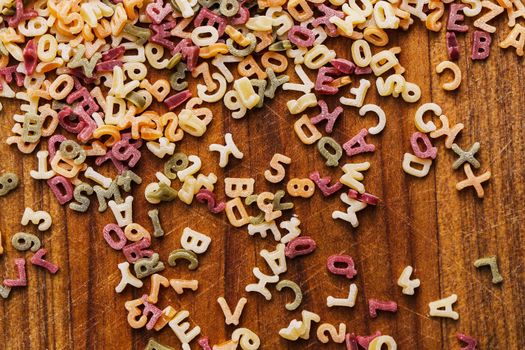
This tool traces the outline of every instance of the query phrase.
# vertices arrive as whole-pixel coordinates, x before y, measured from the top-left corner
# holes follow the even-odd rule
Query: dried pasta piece
[[[420,280],[418,279],[412,279],[411,281],[410,276],[412,275],[413,271],[413,270],[412,266],[406,266],[397,281],[398,286],[402,287],[402,293],[408,295],[414,295],[414,290],[420,286]]]
[[[343,148],[337,141],[332,138],[325,136],[318,140],[317,145],[319,152],[326,160],[325,164],[328,166],[335,167],[339,165],[339,161],[342,156],[343,152]]]
[[[479,268],[485,266],[489,266],[491,271],[492,277],[492,283],[495,284],[501,283],[503,280],[503,278],[499,271],[497,260],[497,256],[488,256],[490,257],[486,257],[478,259],[474,262],[474,267]]]
[[[247,302],[247,298],[240,298],[237,304],[233,313],[232,312],[226,301],[223,297],[219,297],[217,300],[222,310],[225,317],[225,321],[226,325],[231,325],[229,324],[237,325],[239,324],[239,320],[242,314],[244,307]]]
[[[179,340],[181,341],[183,350],[191,350],[189,343],[200,334],[201,330],[200,326],[196,326],[189,331],[190,326],[189,322],[182,322],[189,317],[189,312],[185,310],[180,310],[176,315],[169,323],[170,328],[171,328]]]
[[[286,304],[285,307],[287,310],[292,311],[298,308],[302,302],[302,298],[303,298],[301,289],[295,282],[288,280],[281,280],[276,286],[276,291],[280,291],[284,288],[288,288],[292,290],[294,294],[294,298],[293,302],[289,303]]]
[[[327,260],[327,267],[330,272],[335,275],[342,275],[351,280],[357,273],[354,263],[353,259],[349,256],[345,255],[331,255]]]
[[[476,350],[478,342],[473,338],[469,336],[464,334],[458,333],[456,336],[458,340],[466,344],[467,345],[466,347],[462,347],[461,350]]]
[[[385,345],[387,350],[397,350],[397,344],[394,339],[390,336],[385,335],[381,335],[373,339],[370,343],[368,347],[369,350],[378,350],[385,349]]]
[[[158,253],[153,253],[151,257],[147,258],[143,258],[137,259],[134,263],[134,269],[136,277],[140,279],[151,275],[158,272],[163,271],[165,267],[164,263],[160,259]]]
[[[13,246],[16,250],[24,252],[24,251],[31,250],[33,253],[39,250],[41,246],[41,242],[39,238],[35,235],[28,233],[23,232],[19,232],[14,234],[11,241]]]
[[[435,115],[440,116],[442,115],[442,110],[440,106],[434,103],[425,103],[419,107],[415,114],[415,124],[418,130],[424,133],[432,132],[436,130],[436,125],[431,121],[425,122],[423,119],[424,114],[429,111],[433,112]]]
[[[225,191],[226,195],[231,198],[240,197],[247,197],[253,193],[254,189],[255,179],[251,178],[224,178]]]
[[[26,206],[21,220],[21,224],[25,226],[30,222],[37,226],[39,231],[45,231],[50,228],[52,223],[52,219],[49,213],[45,211],[34,211],[30,208]]]
[[[207,251],[208,247],[211,242],[211,238],[206,235],[196,231],[186,226],[183,231],[182,235],[180,239],[181,244],[184,249],[192,251],[197,254],[202,254]]]
[[[321,139],[322,135],[315,126],[310,120],[305,113],[302,117],[297,120],[294,124],[294,130],[297,135],[302,142],[307,145],[312,144]],[[304,126],[310,134],[311,135],[307,135]]]
[[[449,297],[434,301],[429,303],[429,315],[431,316],[438,317],[451,318],[455,320],[459,319],[459,314],[453,310],[452,304],[454,304],[457,300],[457,295],[452,293]]]
[[[169,346],[165,345],[164,345],[159,342],[155,339],[154,338],[150,338],[144,350],[173,350],[175,349]]]
[[[351,308],[355,306],[356,296],[357,298],[358,289],[356,285],[352,283],[349,288],[349,292],[348,297],[344,298],[336,298],[332,296],[328,296],[327,299],[327,306],[330,307],[338,306],[345,307],[349,307]]]
[[[491,172],[487,171],[479,176],[475,176],[472,171],[470,164],[466,163],[468,164],[464,164],[464,171],[467,177],[468,178],[456,184],[456,189],[459,191],[463,190],[464,188],[473,186],[479,199],[484,197],[484,190],[481,183],[488,181],[491,176]]]
[[[512,46],[516,49],[516,53],[519,57],[524,55],[525,39],[525,28],[518,23],[512,28],[512,30],[504,40],[499,43],[500,48],[508,48]]]
[[[278,173],[272,174],[271,170],[265,170],[264,175],[266,180],[272,183],[278,183],[284,179],[285,175],[285,168],[281,164],[290,164],[292,159],[280,153],[275,153],[272,158],[270,162],[270,167]]]
[[[198,268],[199,264],[198,256],[192,251],[185,249],[176,249],[169,254],[168,263],[171,266],[176,266],[176,262],[181,259],[185,260],[189,262],[188,267],[189,270],[195,270]]]
[[[459,67],[454,63],[449,61],[443,61],[436,66],[436,73],[440,74],[446,69],[448,69],[452,71],[453,75],[453,80],[449,82],[443,84],[442,87],[443,89],[448,91],[452,91],[457,89],[461,83],[461,71]]]
[[[369,313],[372,318],[373,318],[377,317],[377,310],[392,312],[397,312],[397,303],[393,301],[386,301],[374,299],[368,299],[368,303]]]
[[[406,173],[416,177],[425,177],[428,173],[432,164],[432,159],[423,159],[413,155],[409,153],[405,153],[403,159],[402,165],[403,169]],[[423,167],[420,169],[414,168],[412,164],[418,164]]]
[[[370,162],[364,162],[362,163],[349,163],[344,165],[342,169],[345,173],[339,180],[342,184],[354,189],[360,193],[364,193],[365,189],[364,185],[360,183],[364,178],[361,172],[368,170],[370,166]]]
[[[43,257],[47,254],[47,250],[43,248],[41,248],[31,257],[30,261],[33,265],[41,267],[47,270],[52,274],[55,274],[59,269],[59,267],[49,261],[43,259]]]
[[[307,178],[305,179],[294,178],[289,181],[287,185],[287,191],[291,196],[296,197],[309,198],[314,195],[315,190],[315,186],[314,182]]]
[[[343,343],[345,340],[346,326],[343,322],[339,324],[338,330],[331,324],[325,323],[318,326],[317,332],[317,337],[320,342],[325,344],[329,342],[329,337],[325,334],[328,332],[332,338],[335,343]]]
[[[452,149],[459,157],[453,164],[453,169],[458,169],[462,165],[467,162],[475,168],[478,169],[481,165],[479,161],[475,158],[475,154],[479,151],[480,146],[480,142],[475,142],[468,151],[465,151],[456,144],[452,144]]]
[[[236,342],[240,345],[242,350],[255,350],[259,349],[260,345],[260,339],[257,334],[250,330],[246,328],[237,328],[232,334],[232,341]]]
[[[274,275],[270,276],[262,273],[258,267],[253,268],[253,273],[259,281],[255,284],[250,284],[245,287],[246,292],[256,292],[264,296],[266,300],[271,300],[272,296],[271,293],[266,286],[266,284],[271,283],[276,283],[279,281],[279,277]]]
[[[4,175],[0,176],[0,197],[1,197],[7,194],[18,186],[19,180],[17,175],[13,173],[5,173]]]
[[[238,159],[242,159],[244,155],[238,148],[234,142],[233,138],[231,133],[225,133],[225,139],[226,145],[214,144],[209,145],[209,151],[215,151],[220,153],[220,157],[219,166],[223,168],[228,164],[230,154],[234,156],[234,157]]]
[[[10,288],[17,287],[22,287],[27,286],[27,277],[26,272],[25,259],[21,258],[17,258],[13,260],[17,271],[17,278],[15,279],[4,279],[3,281],[3,285]]]

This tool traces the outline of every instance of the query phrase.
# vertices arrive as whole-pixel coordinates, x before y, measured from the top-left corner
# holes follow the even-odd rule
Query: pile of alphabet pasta
[[[137,223],[133,218],[134,187],[153,207],[161,202],[180,201],[187,205],[206,205],[211,215],[224,215],[231,226],[245,229],[249,235],[275,241],[275,249],[259,251],[271,275],[254,266],[252,283],[245,286],[246,296],[256,292],[270,301],[273,293],[288,289],[295,298],[284,309],[301,311],[302,318],[289,321],[276,335],[291,341],[316,337],[322,343],[335,342],[348,349],[398,349],[394,337],[377,332],[369,337],[347,332],[345,324],[322,323],[320,315],[301,307],[304,292],[298,283],[281,277],[297,257],[312,254],[321,243],[301,233],[301,218],[294,214],[294,197],[338,196],[344,209],[331,212],[331,217],[355,228],[359,225],[358,212],[381,203],[379,198],[365,189],[365,174],[372,164],[352,161],[353,156],[376,151],[366,137],[383,133],[388,117],[379,104],[364,103],[367,95],[375,89],[378,95],[417,105],[410,149],[398,163],[409,176],[426,177],[438,152],[434,144],[443,138],[445,147],[456,155],[452,168],[464,172],[464,179],[456,184],[457,191],[469,189],[481,199],[491,171],[482,171],[476,155],[481,145],[477,142],[465,150],[454,142],[465,126],[449,120],[437,103],[421,100],[421,88],[404,77],[405,68],[399,63],[401,49],[388,43],[393,31],[409,31],[411,26],[424,26],[430,31],[445,31],[448,59],[435,67],[436,74],[451,71],[443,90],[458,90],[463,76],[456,62],[461,54],[456,36],[473,30],[470,60],[486,60],[490,54],[495,17],[506,17],[511,30],[504,40],[492,45],[524,55],[525,28],[516,21],[525,17],[525,7],[521,0],[466,0],[458,1],[408,0],[387,1],[351,0],[101,0],[1,0],[0,5],[0,98],[17,100],[18,113],[2,116],[11,133],[5,141],[15,150],[37,159],[38,167],[27,174],[17,174],[10,164],[1,164],[0,197],[16,191],[22,176],[45,182],[60,204],[75,212],[111,212],[115,219],[104,227],[101,237],[123,259],[116,268],[121,277],[116,293],[135,287],[141,296],[124,304],[129,326],[152,334],[146,350],[180,348],[179,344],[161,344],[153,338],[158,331],[173,331],[185,350],[195,343],[202,349],[257,349],[264,343],[254,330],[242,327],[243,308],[249,299],[242,297],[233,309],[221,295],[217,300],[227,325],[236,325],[230,339],[209,340],[187,311],[159,304],[159,293],[188,293],[199,289],[199,280],[169,279],[162,272],[180,263],[192,271],[199,269],[199,257],[211,247],[210,233],[184,227],[179,247],[163,258],[154,249],[155,241],[171,229],[162,225],[160,206],[147,212],[151,222]],[[255,193],[255,178],[232,178],[201,171],[201,157],[176,151],[186,138],[202,137],[210,124],[230,117],[240,123],[254,110],[271,104],[277,93],[290,95],[286,103],[297,139],[321,157],[327,169],[314,169],[303,178],[293,178],[283,184],[289,163],[302,161],[288,154],[275,153],[259,181],[283,185],[279,191]],[[48,231],[55,220],[48,212],[29,207],[21,214],[24,231],[3,238],[19,252],[29,252],[29,264],[55,274],[61,270],[49,258],[38,233]],[[348,255],[336,254],[327,259],[327,270],[348,280],[348,295],[328,296],[326,307],[352,308],[360,295],[352,279],[357,275],[354,260]],[[330,136],[338,128],[338,119],[347,110],[360,115],[373,114],[378,123],[351,136],[343,145]],[[28,284],[26,258],[9,256],[13,269],[4,273],[0,294],[5,299]],[[221,168],[227,168],[231,158],[242,162],[244,154],[236,135],[224,133],[224,143],[207,145]],[[428,301],[430,317],[460,318],[454,307],[456,294]],[[136,168],[156,156],[165,162],[152,183],[143,183]],[[397,280],[402,294],[414,295],[421,283],[408,265]],[[395,300],[368,299],[369,317],[398,312]],[[490,267],[494,284],[503,282],[495,255],[475,260],[475,267]],[[349,47],[345,57],[339,57],[331,47],[335,36]],[[466,334],[456,336],[470,350],[476,349],[477,341]],[[209,107],[222,103],[231,113],[214,115]],[[322,175],[331,167],[341,168],[340,179]],[[99,170],[109,164],[112,174]],[[215,190],[219,182],[225,193]],[[142,288],[147,279],[151,289]]]

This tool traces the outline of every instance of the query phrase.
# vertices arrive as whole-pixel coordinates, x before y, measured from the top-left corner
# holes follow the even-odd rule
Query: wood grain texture
[[[379,97],[372,87],[365,102],[378,104],[387,112],[387,127],[381,135],[367,137],[377,148],[375,153],[341,159],[343,163],[369,161],[372,167],[364,174],[367,191],[382,197],[382,205],[365,209],[358,214],[360,225],[356,230],[344,222],[331,220],[331,211],[344,208],[337,195],[325,200],[318,190],[311,199],[293,199],[303,234],[313,237],[319,245],[314,254],[289,261],[285,278],[298,282],[305,295],[300,309],[289,313],[284,307],[292,295],[271,288],[273,298],[269,303],[260,295],[243,291],[246,285],[255,281],[251,271],[257,265],[266,273],[270,271],[258,253],[262,248],[272,249],[274,241],[248,236],[246,228],[236,229],[229,225],[224,215],[211,215],[200,202],[189,206],[178,201],[158,205],[166,237],[154,240],[152,245],[166,263],[169,252],[180,247],[179,237],[186,226],[212,236],[213,241],[198,270],[190,273],[183,264],[167,268],[162,274],[169,278],[199,279],[199,290],[178,295],[170,288],[162,289],[158,305],[190,310],[192,325],[199,325],[214,345],[228,339],[235,327],[226,326],[216,298],[223,295],[233,309],[240,296],[249,298],[240,323],[260,335],[263,349],[343,349],[344,344],[319,344],[313,327],[310,340],[291,343],[279,337],[277,332],[305,309],[318,313],[323,323],[346,323],[348,331],[365,336],[378,330],[395,338],[400,349],[460,349],[455,333],[462,332],[479,339],[479,349],[520,349],[525,333],[525,294],[523,204],[525,197],[524,188],[523,79],[523,61],[511,50],[503,51],[496,46],[510,31],[502,22],[493,38],[492,53],[486,62],[470,61],[472,32],[459,35],[463,79],[459,92],[446,92],[439,87],[449,76],[435,74],[435,65],[446,59],[445,32],[429,33],[418,23],[406,33],[391,34],[391,45],[402,47],[401,62],[407,69],[405,77],[422,88],[421,102],[410,106],[399,99]],[[180,343],[168,326],[160,333],[129,328],[123,303],[149,292],[149,277],[140,291],[129,287],[120,296],[113,291],[121,278],[116,264],[125,260],[122,254],[114,251],[102,240],[102,226],[114,220],[111,212],[97,213],[94,199],[88,214],[79,214],[59,205],[45,183],[29,178],[29,170],[37,168],[36,156],[24,156],[4,142],[12,126],[11,116],[18,111],[18,105],[4,99],[0,132],[0,172],[13,171],[21,177],[21,187],[0,200],[0,226],[5,252],[0,258],[3,278],[14,276],[13,258],[25,256],[10,245],[11,235],[24,229],[19,223],[25,207],[51,212],[54,221],[51,230],[40,234],[32,226],[25,230],[39,235],[48,251],[47,258],[61,266],[57,276],[28,264],[29,287],[13,290],[9,299],[0,301],[2,349],[142,349],[152,335],[165,344],[180,350]],[[204,137],[197,139],[187,135],[176,150],[200,156],[203,161],[202,173],[215,172],[219,177],[217,193],[224,198],[224,177],[255,177],[257,192],[284,188],[288,178],[305,177],[313,170],[338,178],[343,171],[326,167],[315,147],[302,144],[292,130],[296,117],[288,114],[285,103],[297,94],[279,91],[275,99],[241,120],[232,119],[228,110],[220,105],[213,106],[214,119]],[[438,141],[439,155],[426,179],[417,179],[404,174],[400,164],[404,153],[410,150],[409,139],[414,130],[413,116],[420,103],[433,101],[441,105],[451,122],[466,124],[458,142],[464,149],[480,140],[482,168],[493,172],[484,200],[478,200],[471,189],[457,193],[454,184],[464,178],[463,171],[452,171],[454,154]],[[345,296],[348,292],[349,280],[327,273],[326,257],[339,253],[351,255],[356,262],[359,293],[354,309],[326,307],[326,296]],[[341,143],[376,121],[371,117],[359,117],[356,109],[346,108],[332,136]],[[225,170],[218,168],[218,154],[207,151],[209,143],[224,143],[225,132],[231,132],[244,155],[242,161],[232,159]],[[269,184],[262,175],[275,151],[292,157],[285,181],[277,185]],[[457,293],[456,310],[461,314],[458,321],[428,317],[428,302]],[[395,282],[405,266],[411,264],[422,284],[414,296],[404,296]],[[497,254],[504,283],[492,286],[488,269],[477,270],[472,264],[478,257]],[[381,313],[375,320],[368,316],[366,300],[371,298],[396,300],[400,308],[396,314]],[[144,201],[143,186],[134,188],[134,221],[152,229],[147,213],[153,206]],[[162,162],[144,149],[144,156],[137,169],[146,184],[154,180],[154,173],[162,169]],[[350,57],[348,40],[331,40],[339,56]],[[337,98],[328,98],[330,108],[337,106]],[[104,166],[104,174],[114,175],[113,169]],[[310,117],[318,111],[308,110]]]

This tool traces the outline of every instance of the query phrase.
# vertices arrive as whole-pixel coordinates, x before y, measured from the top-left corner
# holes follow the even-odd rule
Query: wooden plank
[[[251,269],[256,266],[269,273],[258,251],[274,247],[273,240],[248,236],[246,228],[233,229],[224,217],[211,215],[199,202],[189,207],[177,201],[158,205],[166,236],[152,243],[165,263],[170,251],[180,247],[179,238],[184,227],[189,226],[213,237],[210,251],[200,258],[201,267],[194,273],[182,266],[168,267],[163,274],[169,278],[199,279],[199,291],[176,295],[171,288],[161,289],[159,305],[190,310],[192,326],[198,324],[214,344],[228,339],[235,327],[224,325],[222,313],[215,299],[224,295],[232,309],[241,296],[249,298],[240,324],[260,334],[264,349],[319,349],[314,326],[309,341],[287,342],[276,334],[304,309],[319,313],[323,322],[347,324],[347,331],[363,335],[379,330],[396,338],[401,349],[459,349],[455,334],[460,331],[478,338],[481,349],[518,349],[525,331],[524,229],[519,226],[524,214],[523,120],[522,63],[511,50],[503,51],[495,46],[508,32],[507,27],[493,36],[492,54],[487,62],[472,62],[469,58],[472,33],[460,37],[463,82],[458,92],[444,92],[439,86],[447,77],[435,75],[435,66],[446,58],[444,32],[433,35],[417,24],[408,33],[392,34],[391,44],[402,47],[401,62],[407,69],[406,78],[422,87],[422,102],[437,101],[452,121],[466,124],[458,143],[465,148],[475,141],[481,141],[482,171],[489,168],[493,173],[483,201],[476,199],[471,189],[458,193],[454,184],[465,176],[450,168],[455,156],[439,140],[439,155],[426,179],[416,179],[404,174],[401,168],[402,155],[410,150],[409,139],[414,130],[413,116],[417,107],[394,98],[380,98],[372,87],[365,102],[379,104],[388,115],[387,129],[380,135],[367,137],[377,148],[376,153],[345,158],[340,163],[369,161],[372,167],[365,174],[366,189],[384,199],[382,205],[359,212],[360,227],[356,229],[331,218],[331,211],[345,207],[336,196],[324,200],[319,191],[310,200],[294,199],[295,212],[301,220],[303,234],[313,237],[319,246],[315,254],[291,260],[284,278],[296,281],[305,292],[301,309],[288,313],[283,306],[292,296],[272,290],[272,302],[244,290],[246,284],[255,282]],[[4,142],[0,143],[1,171],[14,171],[23,178],[19,190],[0,199],[0,228],[5,252],[0,259],[4,277],[14,275],[13,257],[24,256],[13,249],[9,240],[14,233],[25,229],[19,224],[24,207],[51,212],[54,222],[48,233],[38,233],[49,252],[47,258],[61,266],[56,277],[28,264],[29,288],[13,290],[9,299],[0,302],[2,340],[7,349],[68,349],[143,348],[151,336],[179,349],[179,342],[168,327],[160,333],[129,329],[123,303],[149,292],[149,279],[141,291],[128,289],[120,296],[113,291],[120,278],[116,265],[125,259],[102,241],[102,227],[113,220],[111,212],[99,214],[93,201],[89,214],[79,214],[59,206],[45,183],[32,180],[27,173],[37,165],[35,156],[23,156]],[[275,100],[241,120],[233,120],[225,107],[213,106],[214,119],[203,139],[187,136],[176,150],[201,156],[204,174],[213,172],[223,177],[255,177],[257,192],[281,189],[291,177],[306,177],[314,169],[338,179],[342,170],[326,168],[315,147],[302,145],[293,132],[295,117],[288,114],[285,103],[298,95],[279,91]],[[359,275],[353,280],[360,290],[354,309],[326,307],[326,296],[346,296],[350,281],[327,273],[326,258],[339,252],[353,256]],[[341,144],[374,121],[372,117],[359,117],[355,109],[346,109],[332,136]],[[209,143],[223,143],[225,132],[231,132],[245,158],[232,161],[224,171],[218,167],[218,154],[207,151]],[[264,181],[263,173],[275,151],[293,157],[285,181],[277,186]],[[428,302],[457,293],[460,321],[429,318]],[[471,264],[479,257],[497,253],[505,281],[499,286],[492,286],[488,270],[478,270]],[[395,283],[400,273],[410,263],[422,284],[413,297],[402,295]],[[366,300],[370,298],[398,301],[399,311],[394,315],[382,313],[375,319],[369,318]],[[143,186],[134,189],[134,220],[151,229],[147,211],[154,207],[144,201]],[[146,151],[137,171],[146,183],[154,181],[154,173],[162,169],[162,163]],[[0,140],[10,135],[11,117],[19,109],[15,103],[2,99],[4,124],[0,130]],[[342,39],[333,42],[339,56],[349,57],[348,43]],[[337,105],[337,98],[326,98],[331,109]],[[330,343],[323,349],[339,349],[343,346]],[[224,190],[220,180],[217,192],[222,199]],[[106,165],[102,170],[109,175],[113,171]]]

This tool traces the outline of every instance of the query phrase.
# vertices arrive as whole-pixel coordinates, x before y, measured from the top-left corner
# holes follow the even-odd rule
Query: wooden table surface
[[[521,349],[525,332],[525,293],[523,203],[525,199],[524,184],[523,61],[513,52],[496,46],[510,31],[501,17],[488,61],[470,61],[472,32],[458,35],[463,80],[458,92],[446,92],[439,86],[451,76],[435,74],[435,66],[446,58],[445,33],[428,33],[419,22],[406,33],[391,34],[391,45],[402,47],[401,60],[407,80],[417,83],[423,89],[420,103],[408,104],[399,99],[379,97],[374,86],[365,101],[379,104],[387,113],[387,127],[381,135],[367,137],[376,147],[376,153],[342,158],[341,163],[368,161],[372,164],[364,179],[367,190],[383,199],[380,207],[369,207],[358,214],[360,225],[354,230],[348,223],[330,218],[333,210],[346,208],[337,195],[325,200],[318,189],[311,199],[293,199],[303,234],[313,237],[319,246],[313,254],[288,261],[288,271],[280,277],[298,282],[305,296],[299,309],[290,313],[283,307],[293,296],[270,287],[272,299],[269,303],[260,294],[244,292],[245,285],[256,281],[251,271],[256,265],[268,274],[269,270],[258,251],[276,246],[272,238],[249,237],[246,227],[237,229],[229,225],[224,215],[210,215],[205,206],[195,201],[190,207],[178,201],[158,205],[166,237],[152,240],[164,263],[171,251],[180,247],[179,237],[186,226],[212,236],[211,248],[200,258],[200,268],[192,273],[182,263],[161,273],[168,278],[199,279],[199,290],[178,296],[171,287],[162,289],[159,305],[189,310],[192,326],[198,324],[213,345],[229,339],[235,326],[226,326],[216,298],[224,296],[232,308],[243,295],[248,301],[239,324],[256,332],[262,340],[261,349],[343,349],[344,344],[319,344],[313,327],[310,341],[286,342],[277,333],[304,309],[320,314],[322,323],[346,323],[347,331],[366,336],[378,330],[395,338],[400,349],[460,349],[455,333],[462,332],[479,339],[479,349]],[[120,296],[113,291],[121,276],[116,265],[125,260],[122,254],[111,249],[102,239],[102,227],[115,219],[110,211],[98,214],[94,198],[89,213],[79,214],[59,205],[44,182],[31,179],[28,172],[37,167],[36,156],[22,155],[15,148],[0,142],[0,172],[11,171],[22,177],[18,190],[0,199],[0,222],[4,251],[0,259],[4,279],[14,275],[13,258],[31,256],[16,251],[10,244],[11,235],[23,230],[40,235],[49,258],[61,267],[56,275],[27,264],[28,288],[13,289],[9,298],[0,302],[2,349],[142,349],[152,335],[165,344],[181,349],[179,341],[168,326],[160,332],[130,329],[123,303],[149,292],[149,277],[141,290],[128,287]],[[298,94],[279,91],[276,98],[240,120],[234,120],[223,105],[213,106],[214,118],[204,138],[185,137],[176,150],[200,156],[203,161],[202,172],[218,174],[217,194],[224,199],[224,177],[255,177],[255,192],[285,188],[287,179],[307,176],[313,170],[338,178],[342,173],[341,168],[327,168],[315,147],[301,144],[292,129],[297,116],[289,115],[285,103]],[[471,188],[458,193],[454,185],[465,177],[463,171],[451,170],[455,155],[438,140],[438,156],[428,176],[420,180],[404,173],[400,165],[404,153],[410,151],[409,137],[415,131],[413,116],[419,104],[432,101],[438,103],[452,122],[466,125],[457,141],[463,149],[480,140],[482,170],[491,169],[492,175],[483,200],[478,199]],[[342,253],[351,255],[359,273],[354,279],[359,291],[355,308],[327,308],[327,295],[342,297],[348,292],[349,279],[329,274],[326,267],[327,256]],[[376,121],[373,116],[359,117],[356,109],[346,108],[332,135],[340,144]],[[218,168],[218,154],[207,151],[210,143],[224,143],[225,132],[231,132],[244,157],[241,161],[233,159],[225,169]],[[459,301],[453,306],[460,314],[459,321],[428,317],[428,302],[457,293]],[[276,151],[293,158],[284,182],[274,185],[265,181],[263,174]],[[25,228],[19,223],[25,207],[50,212],[54,221],[50,231],[39,234],[33,226]],[[422,284],[414,296],[404,296],[395,282],[406,265],[412,265]],[[163,162],[144,149],[137,171],[146,184],[154,180],[154,173],[162,169]],[[153,208],[143,197],[144,184],[134,188],[134,221],[152,229],[146,212]],[[504,283],[493,286],[489,269],[476,269],[472,262],[486,255],[497,255]],[[367,315],[367,299],[395,300],[400,308],[396,314],[382,313],[374,320]],[[19,110],[17,103],[3,99],[1,141],[11,134],[12,114]],[[339,57],[350,57],[348,40],[332,40]],[[337,98],[328,98],[330,108],[337,106]],[[114,175],[113,168],[103,167],[104,174]],[[309,117],[319,112],[311,108]]]

